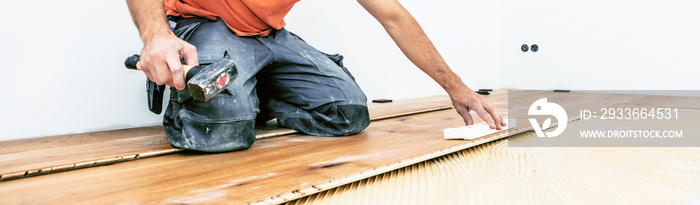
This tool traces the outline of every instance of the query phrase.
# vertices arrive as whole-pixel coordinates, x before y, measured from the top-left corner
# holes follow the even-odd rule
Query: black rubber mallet
[[[223,59],[205,66],[194,66],[182,65],[185,79],[190,94],[195,100],[206,101],[210,99],[222,91],[236,79],[238,74],[236,65],[233,60],[227,59]],[[139,65],[140,55],[134,55],[129,57],[125,61],[125,66],[130,69],[141,70],[140,63]]]

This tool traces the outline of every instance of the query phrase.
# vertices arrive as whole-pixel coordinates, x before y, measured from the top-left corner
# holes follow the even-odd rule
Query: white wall
[[[123,68],[123,59],[129,55],[140,51],[141,43],[136,30],[131,21],[124,1],[98,1],[80,0],[67,2],[61,1],[39,0],[41,1],[13,1],[3,2],[4,11],[0,13],[1,27],[0,37],[2,41],[0,57],[4,65],[4,74],[0,76],[2,90],[0,134],[0,140],[7,140],[52,135],[124,128],[159,124],[160,117],[149,113],[145,106],[145,91],[143,74]]]
[[[655,90],[700,89],[700,63],[698,59],[700,55],[700,2],[680,0],[656,1],[591,0],[585,1],[561,0],[531,0],[527,1],[507,0],[501,3],[502,30],[504,37],[502,41],[503,80],[505,88],[528,89],[560,89],[645,90]],[[538,44],[540,51],[536,53],[519,51],[522,43]]]
[[[555,89],[700,89],[695,81],[700,71],[697,60],[700,43],[697,39],[700,16],[698,3],[678,0],[666,1],[576,1],[534,0],[470,1],[437,0],[433,1],[401,1],[417,19],[450,66],[473,88]],[[6,71],[0,78],[2,88],[0,140],[5,140],[155,125],[161,124],[161,116],[151,114],[146,107],[144,74],[124,69],[122,64],[125,57],[140,51],[141,43],[124,1],[93,1],[81,0],[66,2],[40,0],[6,2],[2,13],[0,55]],[[377,22],[354,1],[305,0],[295,5],[287,19],[288,29],[300,35],[308,42],[325,52],[345,54],[345,62],[369,98],[407,98],[445,94],[438,85],[417,69],[406,59]],[[538,53],[523,53],[518,49],[522,43],[537,43],[541,49]]]
[[[355,1],[304,0],[297,4],[286,18],[289,30],[298,34],[317,48],[328,53],[340,53],[346,57],[344,63],[353,74],[369,99],[386,98],[398,99],[446,94],[440,86],[414,66],[403,54],[387,34],[381,25]],[[473,88],[500,88],[499,33],[498,2],[438,0],[436,1],[402,1],[403,6],[413,14],[449,65]]]

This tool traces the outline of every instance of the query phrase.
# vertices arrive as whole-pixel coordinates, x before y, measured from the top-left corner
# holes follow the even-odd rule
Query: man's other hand
[[[198,60],[196,48],[192,45],[178,38],[172,34],[164,34],[155,36],[145,41],[141,54],[139,65],[142,69],[145,75],[151,80],[159,85],[168,85],[174,87],[179,90],[183,90],[186,86],[181,62],[181,58],[185,60],[186,64],[194,66],[198,65]]]
[[[453,105],[456,110],[462,117],[467,125],[471,125],[475,123],[472,117],[469,112],[473,110],[488,124],[491,129],[496,129],[501,130],[503,126],[506,126],[506,123],[503,119],[501,115],[495,107],[480,95],[476,93],[472,90],[465,86],[458,91],[450,93],[451,100]]]

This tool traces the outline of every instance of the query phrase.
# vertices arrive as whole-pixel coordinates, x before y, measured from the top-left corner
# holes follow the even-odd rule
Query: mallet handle
[[[142,69],[139,62],[140,61],[140,57],[138,54],[134,54],[126,59],[124,63],[127,68],[130,69],[138,70],[142,70]],[[183,69],[183,77],[185,77],[185,79],[189,79],[188,77],[188,75],[189,71],[195,66],[183,65],[185,64],[182,65]],[[193,74],[189,76],[190,78],[192,77],[194,73]]]

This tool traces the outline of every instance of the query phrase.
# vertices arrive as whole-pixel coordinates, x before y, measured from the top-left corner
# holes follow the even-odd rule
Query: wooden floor
[[[444,110],[451,104],[446,96],[395,102],[391,104],[373,104],[370,108],[373,121],[368,129],[357,135],[346,137],[317,137],[295,134],[288,130],[269,127],[261,130],[258,141],[249,150],[218,154],[205,154],[174,149],[165,142],[161,127],[144,128],[0,143],[4,148],[0,154],[0,172],[6,180],[0,182],[0,198],[3,204],[43,204],[60,202],[70,204],[132,204],[153,203],[157,204],[222,203],[282,203],[396,170],[506,137],[504,132],[473,140],[443,140],[442,129],[463,126],[463,120],[451,109]],[[548,96],[569,107],[584,106],[592,100],[605,100],[611,104],[633,101],[646,105],[661,105],[700,109],[700,103],[684,98],[655,98],[648,100],[643,96],[627,96],[603,94],[578,94],[556,93],[543,91],[528,93]],[[508,97],[506,91],[497,91],[486,97],[507,116]],[[102,163],[95,163],[105,159],[117,159],[121,156],[135,156],[128,160],[114,160]],[[70,171],[52,172],[52,167],[71,166]],[[521,132],[528,126],[522,124],[510,134]],[[46,170],[49,174],[39,175],[37,170]],[[519,96],[510,96],[510,101],[517,100]],[[143,154],[157,157],[135,157]],[[526,109],[514,109],[518,112],[526,112]]]
[[[241,202],[257,202],[264,201],[281,202],[314,193],[404,166],[401,162],[414,163],[444,154],[466,148],[464,141],[449,141],[442,139],[442,130],[446,127],[457,127],[463,125],[463,121],[452,109],[375,121],[362,134],[346,137],[316,137],[296,134],[264,139],[256,142],[250,150],[218,154],[207,154],[192,152],[184,152],[113,164],[6,181],[0,184],[0,197],[6,203],[48,203],[58,201],[69,203],[146,203]],[[439,96],[434,104],[431,99],[411,101],[403,107],[410,107],[409,111],[421,110],[449,105],[449,99]],[[401,102],[395,104],[377,105],[371,114],[375,116],[403,114]],[[31,197],[36,193],[43,193],[41,197]],[[361,175],[368,172],[372,175]]]
[[[0,167],[0,181],[41,174],[115,163],[179,152],[183,150],[171,146],[165,138],[165,134],[162,126],[149,127],[70,135],[0,142]],[[370,104],[370,114],[373,121],[394,117],[451,108],[449,100],[444,96],[404,100],[400,100],[393,103],[375,104]],[[256,128],[257,140],[273,137],[297,133],[293,130],[278,127],[274,125]]]
[[[182,151],[169,146],[165,140],[161,127],[143,128],[4,142],[0,145],[4,147],[0,156],[0,169],[5,181],[0,183],[0,198],[9,203],[46,203],[57,200],[68,203],[79,202],[132,202],[136,203],[180,201],[194,198],[201,200],[200,194],[191,195],[197,190],[227,186],[237,187],[233,192],[248,190],[250,194],[232,194],[219,200],[253,202],[268,199],[272,196],[280,196],[304,188],[318,190],[302,178],[290,177],[286,171],[298,171],[300,175],[322,178],[332,176],[339,170],[348,175],[355,173],[352,168],[355,160],[374,159],[376,154],[368,153],[368,149],[353,149],[347,153],[337,151],[349,149],[333,147],[352,141],[362,144],[372,143],[362,139],[377,133],[384,135],[411,135],[400,129],[386,133],[370,128],[362,134],[349,137],[313,137],[302,135],[287,135],[295,132],[279,128],[261,128],[258,140],[250,150],[220,154],[207,154]],[[370,105],[370,115],[374,121],[373,128],[384,123],[377,120],[439,110],[449,109],[451,104],[445,96],[397,101],[393,103]],[[263,186],[249,182],[261,179],[276,179],[280,177],[290,179],[289,184],[270,184]],[[156,189],[153,195],[155,185],[166,185],[162,182],[179,182],[167,186],[173,189]],[[274,163],[265,165],[282,168],[278,170],[255,165],[265,161]],[[145,153],[153,155],[167,155],[151,158],[137,157]],[[326,175],[314,175],[318,171],[336,170]],[[37,192],[44,193],[45,198],[30,197]],[[403,118],[395,121],[402,124],[414,121]],[[394,155],[387,155],[383,160],[396,161]],[[16,179],[20,177],[36,175],[43,172],[52,174]],[[148,198],[132,197],[148,193]],[[148,178],[149,184],[135,176]],[[72,170],[67,172],[54,173],[51,169],[55,171]],[[357,163],[365,167],[373,168],[368,164]],[[79,194],[84,197],[67,197]],[[121,157],[126,160],[118,160],[114,156]],[[303,159],[315,159],[313,163]],[[462,122],[454,117],[451,121]],[[291,167],[274,166],[287,164]],[[110,165],[93,167],[102,164]],[[116,189],[108,187],[123,187]],[[110,196],[108,201],[104,196]]]

